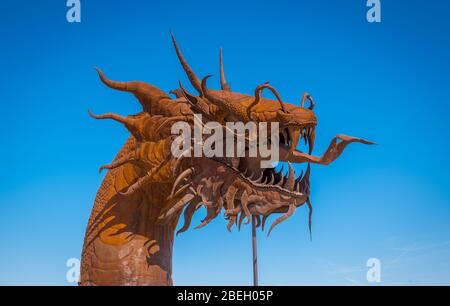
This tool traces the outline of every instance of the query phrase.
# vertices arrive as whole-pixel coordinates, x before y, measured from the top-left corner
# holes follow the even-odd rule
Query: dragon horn
[[[202,92],[201,84],[200,80],[188,64],[181,53],[177,43],[173,34],[171,33],[173,44],[179,60],[192,85],[200,94],[201,96]]]
[[[277,90],[268,83],[270,82],[267,82],[263,84],[258,86],[255,90],[255,100],[252,104],[253,107],[256,103],[258,103],[261,97],[261,94],[264,89],[268,89],[274,94],[278,101],[283,112],[288,113],[288,112]]]
[[[269,82],[268,82],[263,83],[263,84],[256,87],[254,92],[255,100],[248,106],[247,111],[248,116],[250,116],[251,109],[260,102],[261,98],[261,93],[265,85],[269,84]]]
[[[231,91],[231,87],[227,84],[224,71],[223,63],[222,48],[220,48],[220,77],[221,89],[227,91]]]
[[[122,91],[131,92],[135,92],[137,89],[137,82],[132,81],[130,82],[120,82],[109,80],[100,69],[96,67],[97,68],[95,68],[98,73],[101,80],[105,85],[111,88]]]
[[[179,85],[182,96],[184,96],[187,101],[192,104],[197,104],[197,97],[196,97],[188,92],[184,87],[181,82],[182,81],[179,81]]]
[[[111,119],[121,123],[125,125],[134,126],[135,126],[135,119],[130,118],[126,117],[113,113],[107,113],[99,115],[97,115],[88,110],[88,112],[89,116],[93,118],[98,120],[105,119]]]
[[[201,83],[201,88],[204,95],[207,99],[215,105],[231,114],[235,115],[245,122],[249,120],[246,108],[239,104],[230,102],[216,95],[215,93],[208,89],[206,84],[207,80],[212,75],[208,75],[204,77]]]
[[[140,139],[142,137],[139,125],[139,121],[133,118],[127,117],[122,116],[114,113],[107,113],[99,115],[96,115],[89,110],[88,111],[89,115],[93,118],[99,120],[106,119],[110,119],[118,122],[123,124],[126,128],[135,138]]]
[[[314,108],[315,104],[313,99],[309,93],[305,92],[302,97],[301,102],[301,107],[305,107],[305,102],[307,98],[310,102],[310,104],[309,109],[312,110]]]
[[[139,101],[142,106],[144,111],[148,111],[151,107],[152,103],[156,103],[162,99],[169,99],[166,93],[159,89],[154,86],[147,83],[138,81],[120,82],[110,80],[106,78],[106,77],[100,69],[96,68],[97,71],[102,82],[107,86],[113,89],[133,93]]]

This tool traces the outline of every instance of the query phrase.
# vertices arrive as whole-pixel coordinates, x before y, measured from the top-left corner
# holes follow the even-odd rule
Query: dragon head
[[[197,94],[189,93],[180,81],[179,88],[171,91],[177,98],[172,100],[166,93],[151,85],[141,82],[117,82],[107,79],[99,69],[100,79],[111,88],[134,93],[144,108],[142,113],[126,117],[110,113],[98,116],[89,113],[97,119],[113,119],[122,123],[131,133],[135,146],[112,163],[101,168],[111,169],[128,166],[136,173],[136,179],[120,192],[123,196],[132,197],[147,190],[153,185],[161,186],[158,191],[164,200],[158,207],[157,223],[177,222],[184,209],[184,224],[178,232],[184,232],[189,228],[193,214],[203,205],[207,210],[206,217],[197,228],[205,226],[223,210],[230,230],[236,223],[239,229],[243,221],[250,222],[253,217],[257,225],[263,228],[267,217],[273,214],[282,214],[270,225],[269,234],[275,226],[292,215],[299,206],[307,205],[309,209],[309,226],[311,230],[312,206],[310,202],[310,163],[327,165],[338,157],[349,143],[356,142],[373,144],[363,139],[338,134],[322,156],[312,156],[316,132],[317,118],[313,111],[315,103],[310,94],[304,93],[298,106],[284,102],[275,88],[268,83],[258,85],[252,95],[233,92],[225,77],[221,50],[220,55],[220,90],[210,89],[207,84],[209,76],[199,79],[181,53],[176,41],[172,35],[174,47],[181,64]],[[197,123],[204,128],[216,131],[215,138],[225,143],[228,138],[236,139],[242,136],[245,140],[241,154],[226,154],[226,145],[222,156],[204,154],[200,156],[189,154],[173,155],[173,148],[180,145],[172,128],[176,122],[184,122],[194,129]],[[288,171],[284,175],[283,170],[277,171],[274,166],[262,167],[262,161],[274,162],[268,156],[258,153],[251,156],[251,141],[265,138],[265,142],[257,141],[258,146],[263,144],[267,147],[276,148],[278,157],[274,160],[287,163]],[[250,123],[265,124],[258,134],[250,129],[243,134],[236,133],[229,125],[239,123],[245,126]],[[293,167],[294,163],[307,165],[298,176]],[[270,91],[276,99],[269,99],[262,96],[264,90]],[[206,144],[209,140],[203,134],[200,140]],[[194,138],[189,132],[189,142]]]

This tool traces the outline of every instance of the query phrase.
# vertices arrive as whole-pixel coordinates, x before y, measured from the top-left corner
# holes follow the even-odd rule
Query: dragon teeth
[[[244,176],[247,177],[248,171],[248,167],[243,173]]]
[[[261,173],[259,177],[255,182],[260,183],[263,177],[264,176],[262,170]]]
[[[274,177],[273,173],[271,173],[271,178],[268,184],[271,185],[273,185],[275,179],[275,175]]]
[[[288,162],[289,170],[288,178],[285,184],[285,188],[289,190],[293,190],[295,182],[295,172],[290,162]]]
[[[287,146],[288,142],[288,138],[289,140],[288,135],[288,133],[286,129],[283,129],[282,133],[283,135],[284,144],[286,144]]]

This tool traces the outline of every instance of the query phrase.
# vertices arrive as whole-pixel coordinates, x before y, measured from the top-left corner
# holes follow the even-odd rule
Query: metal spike
[[[175,193],[175,191],[180,183],[181,183],[181,181],[187,178],[193,174],[194,170],[193,168],[188,168],[179,175],[176,180],[172,188],[171,193],[169,196],[169,198],[173,197],[173,196]]]
[[[185,196],[180,199],[175,203],[173,205],[170,209],[165,212],[164,212],[157,218],[160,220],[162,220],[172,215],[176,212],[180,210],[187,204],[195,197],[193,194],[186,194]]]
[[[310,241],[312,241],[312,216],[313,210],[312,205],[309,199],[309,197],[306,202],[309,210],[308,223],[310,237]]]
[[[302,181],[305,180],[309,180],[310,174],[310,170],[311,168],[310,163],[308,163],[306,171],[302,179]]]
[[[289,190],[293,190],[295,181],[295,172],[290,162],[288,162],[289,170],[289,175],[285,184],[284,188],[288,189]]]
[[[241,212],[239,216],[238,226],[238,230],[239,232],[241,227],[244,217],[245,219],[245,213]]]
[[[271,175],[271,178],[269,182],[268,181],[268,185],[273,185],[275,178],[274,174],[273,173],[269,174]]]
[[[259,178],[254,182],[259,183],[260,183],[264,175],[263,176],[263,171],[261,171],[261,174]]]
[[[194,229],[199,229],[205,226],[211,222],[217,214],[216,215],[215,209],[211,208],[207,208],[207,214],[205,218],[205,219],[202,220],[201,224],[197,225]]]
[[[304,172],[302,169],[300,174],[296,179],[296,183],[300,182],[302,179],[302,177]]]
[[[243,173],[244,176],[247,177],[248,169],[247,167]]]
[[[289,205],[288,211],[283,215],[274,221],[269,230],[267,235],[268,237],[275,226],[276,226],[293,215],[296,209],[296,207],[294,204],[290,204],[292,205]]]
[[[220,48],[220,77],[221,89],[227,91],[231,91],[231,87],[227,84],[225,77],[224,69],[223,67],[223,63],[222,48]]]
[[[177,231],[176,235],[186,231],[189,227],[191,223],[192,218],[194,214],[198,207],[197,206],[200,202],[200,198],[197,198],[189,203],[184,212],[184,223],[181,229]]]
[[[247,204],[248,206],[248,195],[246,191],[244,191],[241,196],[240,200],[242,208],[247,218],[246,224],[248,224],[251,220],[251,214],[249,210]]]
[[[234,209],[234,206],[235,196],[237,192],[237,188],[231,186],[228,190],[225,196],[225,200],[227,205],[227,209],[229,210]]]
[[[282,134],[283,132],[284,144],[288,144],[288,139],[289,139],[288,135],[288,131],[285,129],[283,129]]]
[[[265,224],[268,217],[268,215],[264,215],[262,221],[262,231],[264,231]]]
[[[227,229],[230,233],[232,228],[232,227],[234,224],[236,220],[236,216],[235,215],[231,215],[233,216],[230,216],[229,221],[227,225]]]

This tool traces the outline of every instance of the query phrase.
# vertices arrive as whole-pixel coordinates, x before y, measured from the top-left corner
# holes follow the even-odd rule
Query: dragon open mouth
[[[326,165],[338,158],[348,144],[355,142],[366,144],[373,144],[363,139],[344,135],[337,135],[322,156],[311,156],[314,147],[317,119],[313,112],[314,102],[311,96],[307,93],[302,96],[301,107],[283,102],[277,91],[267,83],[257,86],[253,96],[232,92],[230,86],[226,83],[221,62],[221,90],[210,90],[206,84],[208,75],[201,82],[182,56],[174,39],[174,45],[180,61],[192,85],[199,92],[198,96],[187,92],[180,82],[180,89],[172,91],[177,97],[174,101],[160,90],[148,84],[140,82],[116,82],[108,80],[99,70],[101,80],[110,87],[134,93],[143,106],[143,113],[125,118],[115,114],[107,114],[99,116],[91,115],[98,119],[111,118],[124,124],[137,141],[137,148],[101,169],[113,169],[132,162],[143,170],[144,175],[132,184],[121,194],[129,196],[144,189],[148,184],[159,183],[167,183],[172,187],[158,217],[159,222],[168,222],[179,217],[183,210],[185,222],[179,233],[188,229],[192,216],[199,207],[204,206],[207,211],[206,217],[197,228],[205,226],[224,209],[226,218],[230,220],[227,227],[229,231],[235,223],[239,228],[245,217],[249,223],[253,215],[263,227],[267,217],[274,213],[283,214],[273,222],[269,232],[278,224],[292,215],[297,207],[306,204],[310,210],[310,225],[312,207],[309,200],[311,163]],[[174,140],[169,122],[184,121],[191,127],[195,124],[196,113],[202,115],[201,125],[205,125],[209,122],[219,123],[220,129],[225,129],[227,123],[277,123],[280,128],[278,132],[266,138],[267,145],[278,144],[278,162],[287,163],[287,174],[273,166],[265,169],[261,165],[261,161],[274,161],[261,155],[238,157],[220,157],[210,156],[174,158],[170,148]],[[168,105],[177,110],[176,115],[166,118],[157,112]],[[261,97],[264,89],[270,90],[278,100],[271,100]],[[292,164],[307,164],[306,168],[297,176]],[[304,106],[307,99],[310,103],[309,107]]]
[[[349,143],[356,142],[367,144],[373,143],[359,138],[341,135],[336,136],[331,142],[327,150],[321,157],[313,156],[297,149],[297,145],[302,141],[305,147],[304,151],[311,152],[314,145],[315,131],[315,126],[309,125],[303,127],[282,129],[279,136],[280,161],[288,163],[288,172],[285,176],[282,170],[277,171],[275,167],[265,168],[260,168],[260,158],[251,157],[229,158],[209,158],[197,163],[181,175],[184,184],[192,191],[180,199],[168,212],[172,214],[186,204],[183,204],[197,198],[194,206],[203,203],[207,210],[207,216],[197,228],[203,227],[216,217],[222,208],[225,208],[225,215],[229,222],[227,227],[229,231],[236,222],[239,229],[245,217],[250,222],[252,215],[258,219],[257,223],[263,225],[268,216],[274,213],[282,213],[282,215],[274,221],[268,233],[278,224],[293,215],[297,207],[306,204],[310,210],[309,217],[309,226],[311,230],[311,222],[312,206],[309,200],[310,190],[310,163],[327,164],[335,160]],[[185,231],[190,223],[194,209],[185,209],[185,224],[179,232]],[[291,163],[307,163],[306,170],[296,175]],[[163,214],[162,219],[166,218],[168,214]],[[178,188],[175,182],[174,190]],[[262,221],[258,218],[262,217]]]
[[[309,187],[310,165],[304,170],[297,176],[294,169],[289,161],[287,162],[288,166],[288,172],[284,174],[284,164],[279,171],[276,167],[270,168],[263,168],[259,167],[259,159],[247,157],[229,159],[225,162],[220,159],[215,159],[224,164],[238,175],[254,188],[260,190],[273,190],[292,197],[299,198],[304,198],[309,195]],[[301,147],[303,142],[306,148],[305,151],[312,152],[314,144],[315,127],[312,124],[301,128],[284,128],[280,129],[278,140],[280,149],[286,156],[286,152],[299,152],[296,147],[299,142]],[[269,138],[269,143],[273,141]]]
[[[295,172],[289,162],[290,171],[286,176],[283,172],[283,168],[277,172],[275,168],[258,169],[252,170],[246,169],[242,171],[230,165],[219,160],[214,159],[221,163],[222,163],[255,189],[262,191],[275,191],[294,198],[303,198],[307,195],[309,195],[309,182],[310,166],[308,165],[306,172],[302,171],[300,175],[296,178]],[[255,174],[259,172],[259,175]]]
[[[319,156],[312,155],[316,133],[317,117],[313,111],[315,103],[309,93],[304,93],[299,103],[290,104],[283,101],[276,89],[267,83],[257,86],[252,94],[244,94],[230,90],[231,86],[226,82],[221,53],[220,56],[220,90],[209,89],[207,85],[208,75],[201,80],[184,59],[173,36],[172,37],[176,53],[195,94],[189,93],[179,81],[179,88],[169,92],[176,97],[170,97],[166,92],[148,83],[139,81],[121,82],[110,80],[97,68],[101,81],[110,88],[135,94],[143,110],[135,115],[123,116],[113,113],[98,115],[89,113],[94,119],[111,119],[121,123],[132,135],[112,163],[99,167],[109,171],[99,190],[89,223],[85,241],[89,241],[83,251],[82,284],[111,283],[111,277],[131,283],[141,281],[142,271],[149,269],[142,282],[168,282],[172,269],[168,254],[172,254],[174,232],[180,220],[183,224],[176,234],[186,231],[190,226],[193,217],[202,206],[206,211],[206,215],[196,229],[204,227],[222,213],[228,222],[227,228],[230,232],[235,225],[239,230],[244,221],[264,230],[266,220],[271,216],[276,216],[268,231],[269,236],[275,226],[292,216],[299,207],[305,205],[309,211],[309,230],[311,235],[312,206],[310,199],[310,186],[311,164],[327,165],[338,158],[348,144],[355,142],[366,144],[373,143],[360,138],[342,135],[335,136],[324,153]],[[264,90],[270,91],[277,99],[270,99],[262,96]],[[195,133],[198,122],[201,128],[206,127],[210,131]],[[177,125],[184,126],[182,135],[176,136]],[[228,139],[238,140],[238,146],[228,146]],[[187,146],[178,142],[180,136],[186,140]],[[98,267],[99,257],[103,258],[105,265]],[[103,276],[98,277],[102,267],[106,267]],[[155,271],[168,271],[160,274],[155,278]],[[304,168],[300,173],[295,174],[295,169]],[[135,268],[130,268],[130,261],[134,262]],[[161,266],[156,268],[154,262],[159,262]],[[184,154],[175,154],[174,149]],[[245,143],[239,142],[245,137]]]

